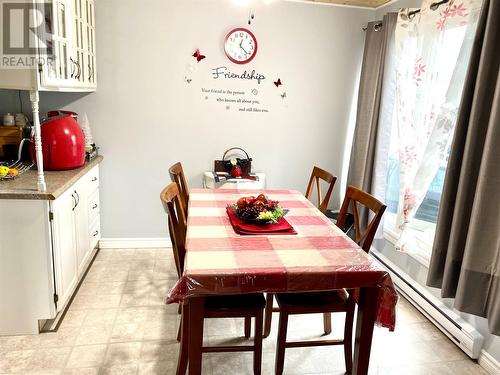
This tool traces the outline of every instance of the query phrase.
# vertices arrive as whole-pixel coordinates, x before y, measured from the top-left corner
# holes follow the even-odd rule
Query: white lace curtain
[[[410,234],[407,230],[426,194],[440,166],[445,165],[455,123],[470,51],[481,4],[481,0],[452,0],[438,7],[432,5],[436,0],[424,0],[419,13],[412,14],[412,9],[403,9],[399,12],[395,35],[395,53],[396,77],[394,120],[397,124],[400,174],[399,206],[395,225],[402,235],[396,245],[401,251],[406,251]]]

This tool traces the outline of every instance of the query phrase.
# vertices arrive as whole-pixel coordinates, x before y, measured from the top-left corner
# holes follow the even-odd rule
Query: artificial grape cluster
[[[236,212],[239,217],[244,220],[252,220],[256,219],[259,215],[261,211],[259,207],[251,206],[247,206],[242,208],[238,208]]]
[[[278,204],[279,202],[268,199],[264,194],[260,194],[256,199],[254,196],[242,197],[235,203],[236,215],[245,221],[251,221],[257,219],[264,221],[276,222],[282,215],[282,211]]]
[[[269,211],[274,211],[278,206],[278,202],[276,201],[268,200],[268,202],[266,206],[268,206],[265,208]]]

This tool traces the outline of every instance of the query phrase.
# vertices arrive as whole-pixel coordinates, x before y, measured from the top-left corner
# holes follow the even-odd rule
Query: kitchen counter
[[[91,169],[103,160],[103,156],[99,156],[89,162],[86,162],[84,166],[77,169],[62,171],[44,171],[47,189],[44,193],[37,190],[37,173],[36,169],[27,171],[16,179],[0,181],[0,199],[16,199],[39,200],[54,200],[64,192],[82,176]]]

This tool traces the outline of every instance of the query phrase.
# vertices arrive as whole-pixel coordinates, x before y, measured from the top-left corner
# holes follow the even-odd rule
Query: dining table
[[[368,371],[374,325],[384,327],[392,331],[395,329],[397,295],[389,273],[369,254],[364,251],[301,193],[293,190],[263,190],[191,189],[189,197],[184,272],[167,296],[166,303],[189,303],[189,324],[188,362],[190,375],[201,374],[204,303],[205,296],[257,293],[283,293],[348,289],[356,291],[357,311],[352,375],[366,375]],[[235,232],[226,211],[228,205],[233,205],[241,196],[257,196],[262,193],[276,201],[287,213],[285,218],[297,234],[268,234],[240,235]]]

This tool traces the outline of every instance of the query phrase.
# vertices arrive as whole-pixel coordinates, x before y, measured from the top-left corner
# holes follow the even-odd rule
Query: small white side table
[[[220,189],[218,188],[227,189],[266,189],[266,175],[263,173],[255,173],[259,180],[251,180],[236,178],[231,178],[227,180],[222,180],[216,183],[214,173],[208,171],[204,173],[203,180],[203,187],[209,189]]]

